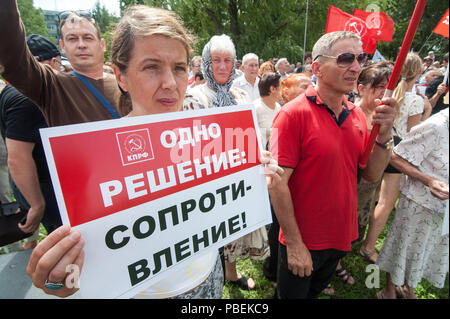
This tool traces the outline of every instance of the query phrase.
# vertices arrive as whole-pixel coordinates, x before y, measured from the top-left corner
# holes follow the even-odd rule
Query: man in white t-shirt
[[[242,62],[243,70],[244,74],[237,78],[233,82],[233,87],[241,89],[247,92],[250,97],[251,103],[260,97],[258,85],[259,81],[258,73],[259,69],[259,60],[257,55],[253,53],[248,53],[243,57]]]

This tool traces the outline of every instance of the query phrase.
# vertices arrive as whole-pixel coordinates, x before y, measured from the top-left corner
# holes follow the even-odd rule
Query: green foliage
[[[429,50],[434,50],[437,60],[442,61],[442,56],[449,51],[449,43],[448,39],[432,32],[443,16],[448,6],[448,2],[440,0],[428,0],[426,7],[412,45],[412,49],[416,52],[420,51],[421,58],[425,56]],[[386,57],[393,59],[397,55],[412,16],[415,2],[409,1],[387,0],[386,4],[383,8],[388,15],[395,21],[395,30],[393,42],[380,42],[377,47]]]
[[[287,57],[292,63],[302,60],[304,51],[311,51],[314,44],[325,31],[329,4],[335,6],[351,14],[354,8],[370,11],[375,3],[379,10],[386,13],[394,19],[396,29],[393,42],[379,42],[378,48],[386,57],[394,59],[402,42],[414,8],[413,1],[383,0],[374,1],[370,0],[337,0],[333,1],[309,0],[308,29],[306,43],[306,48],[303,48],[306,13],[306,1],[278,0],[219,0],[215,1],[199,0],[120,0],[122,11],[130,5],[143,4],[170,9],[176,12],[185,23],[186,27],[198,37],[194,47],[195,55],[201,54],[202,48],[213,35],[225,33],[232,38],[236,46],[238,57],[242,57],[245,53],[253,52],[266,60],[272,57]],[[421,55],[433,47],[438,58],[448,51],[448,39],[437,35],[432,35],[427,43],[425,42],[440,19],[448,6],[447,2],[440,0],[429,0],[425,12],[414,41],[413,48],[417,51],[425,44]]]
[[[47,24],[45,23],[44,16],[41,9],[36,9],[33,5],[33,0],[17,0],[19,11],[26,31],[26,35],[35,34],[39,34],[52,40],[49,36],[47,29]]]
[[[376,299],[376,293],[385,286],[385,272],[380,272],[380,288],[367,288],[365,284],[366,278],[371,272],[366,272],[366,268],[368,264],[359,254],[359,250],[362,244],[357,244],[347,256],[342,259],[342,264],[345,269],[350,272],[355,280],[355,284],[351,286],[344,283],[341,278],[335,276],[331,284],[335,291],[335,295],[331,297],[322,293],[318,299]],[[237,265],[238,272],[248,277],[253,278],[256,284],[256,289],[252,291],[244,291],[233,285],[227,282],[224,288],[223,295],[223,299],[271,299],[275,293],[273,282],[267,280],[262,273],[263,261],[245,260],[238,260]],[[449,277],[448,274],[444,288],[440,289],[433,286],[424,279],[415,290],[415,292],[419,299],[449,299]],[[394,217],[395,213],[392,213],[377,241],[376,249],[380,251]]]
[[[119,18],[109,13],[105,6],[101,6],[100,2],[98,0],[92,10],[92,14],[99,26],[102,34],[102,36],[105,41],[106,46],[106,50],[104,55],[105,61],[109,61],[110,59],[111,44],[114,30],[116,24],[119,20]]]
[[[92,14],[94,18],[98,24],[102,33],[102,34],[108,31],[108,29],[111,29],[111,25],[113,25],[118,22],[119,18],[109,13],[105,6],[101,6],[99,1],[97,1],[93,9],[92,10]]]

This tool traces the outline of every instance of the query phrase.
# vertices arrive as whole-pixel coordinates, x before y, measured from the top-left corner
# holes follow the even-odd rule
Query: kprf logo
[[[142,162],[154,159],[154,155],[153,152],[149,133],[148,129],[143,129],[139,130],[116,133],[116,136],[122,160],[122,163],[124,166],[128,165]]]

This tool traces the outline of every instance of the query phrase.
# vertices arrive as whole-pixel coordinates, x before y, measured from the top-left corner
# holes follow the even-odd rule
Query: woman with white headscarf
[[[235,71],[236,51],[233,43],[229,36],[223,34],[219,36],[213,36],[205,46],[202,53],[202,70],[206,83],[196,86],[187,92],[183,105],[185,110],[190,110],[217,107],[224,107],[233,105],[246,104],[250,104],[250,98],[246,92],[240,89],[231,87],[235,76]],[[237,258],[245,259],[249,257],[261,260],[265,259],[269,254],[269,249],[266,229],[263,227],[227,245],[224,249],[226,279],[232,283],[238,285],[241,289],[251,290],[255,288],[254,280],[238,274],[236,267],[236,262]]]
[[[202,72],[206,83],[197,86],[189,90],[184,101],[184,110],[229,106],[233,105],[250,103],[250,99],[248,95],[245,91],[235,88],[231,88],[235,75],[235,69],[236,53],[234,45],[229,36],[223,34],[219,36],[213,36],[209,42],[205,45],[202,55]]]

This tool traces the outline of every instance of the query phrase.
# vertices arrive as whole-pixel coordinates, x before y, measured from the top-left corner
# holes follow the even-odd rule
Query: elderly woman
[[[234,68],[236,57],[235,47],[231,39],[226,35],[214,36],[205,46],[202,53],[202,70],[206,83],[195,87],[189,91],[185,98],[184,105],[184,109],[187,110],[217,107],[223,107],[240,104],[246,104],[250,103],[250,98],[246,92],[238,88],[232,86],[235,73]],[[237,272],[236,265],[237,258],[244,259],[250,257],[254,259],[265,259],[269,253],[269,250],[266,229],[263,227],[241,238],[224,247],[224,252],[226,275],[226,279],[244,289],[251,290],[255,288],[255,282],[250,278],[243,276]]]
[[[206,82],[202,85],[197,86],[189,90],[184,103],[184,110],[227,106],[239,104],[245,104],[250,102],[248,94],[244,91],[240,89],[231,86],[235,77],[235,67],[236,53],[234,45],[231,39],[226,35],[219,36],[213,36],[209,42],[205,45],[202,55],[202,72]]]
[[[447,184],[449,180],[449,109],[447,108],[414,127],[395,148],[391,162],[392,165],[408,176],[403,176],[400,186],[401,193],[395,217],[379,255],[377,263],[381,270],[386,271],[386,287],[376,294],[378,298],[394,298],[398,295],[411,299],[417,299],[414,290],[423,278],[436,287],[443,288],[447,277],[449,266],[449,233],[443,235],[443,226],[446,201],[448,206],[449,190]]]
[[[272,72],[276,72],[275,71],[274,65],[270,61],[266,61],[260,65],[260,68],[258,74],[260,78],[266,73]]]
[[[305,92],[309,85],[313,85],[309,74],[303,73],[295,73],[284,79],[281,83],[282,96],[283,100],[283,104],[285,104],[292,100],[301,94]]]
[[[188,65],[191,48],[189,35],[175,15],[169,11],[143,6],[137,6],[129,9],[117,25],[112,42],[112,59],[115,76],[123,94],[123,102],[131,100],[132,110],[127,116],[136,116],[181,111],[188,80]],[[52,291],[46,284],[46,280],[53,282],[60,282],[65,280],[67,266],[73,264],[82,269],[84,257],[83,247],[84,242],[79,232],[72,231],[66,226],[62,226],[42,241],[32,253],[27,269],[28,274],[36,287],[41,288],[47,293],[62,297],[72,295],[77,289],[64,286]],[[204,255],[194,259],[188,267],[190,271],[179,271],[149,287],[142,291],[136,298],[221,298],[223,287],[223,268],[217,251],[210,251]]]

